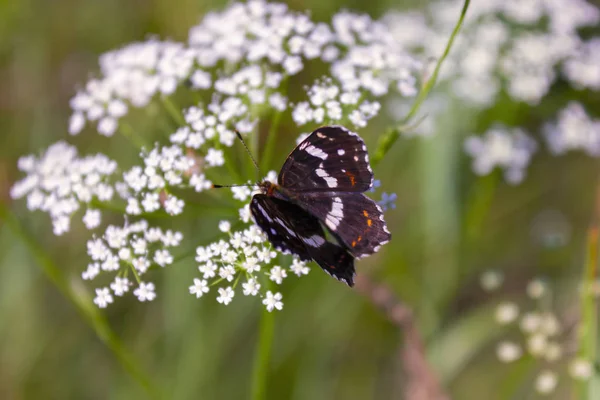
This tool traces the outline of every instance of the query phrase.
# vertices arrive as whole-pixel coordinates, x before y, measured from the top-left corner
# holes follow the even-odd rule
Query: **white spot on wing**
[[[342,201],[340,197],[334,197],[333,200],[332,207],[331,211],[327,215],[325,221],[326,225],[332,230],[335,231],[341,222],[341,221],[344,216],[343,209],[343,205]]]
[[[342,149],[340,149],[337,151],[338,155],[343,156],[345,153],[346,152]]]
[[[302,241],[306,244],[313,247],[318,247],[322,246],[325,242],[324,238],[318,235],[312,235],[311,237],[307,238],[302,238]]]
[[[279,218],[275,218],[275,221],[279,223],[288,233],[289,235],[293,237],[297,237],[296,233],[287,226],[284,222],[284,221]]]
[[[337,179],[335,178],[330,176],[325,170],[321,168],[318,168],[314,171],[317,175],[325,180],[328,186],[332,188],[337,187]]]
[[[269,215],[263,207],[258,203],[256,203],[256,205],[263,217],[269,221],[269,222],[273,222],[272,218]]]
[[[323,150],[312,145],[306,147],[305,151],[312,156],[319,158],[323,160],[327,159],[327,155]]]

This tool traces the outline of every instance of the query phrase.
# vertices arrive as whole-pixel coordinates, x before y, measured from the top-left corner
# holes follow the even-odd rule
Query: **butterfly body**
[[[372,186],[373,174],[369,164],[366,146],[358,135],[340,126],[328,126],[317,129],[295,148],[288,157],[280,172],[277,183],[266,181],[259,184],[260,193],[253,196],[250,209],[256,223],[266,234],[271,243],[281,251],[295,254],[303,260],[314,260],[327,273],[351,286],[355,275],[354,259],[373,254],[382,245],[388,242],[391,236],[384,222],[382,210],[377,204],[362,193]],[[329,241],[326,231],[334,237],[335,241]]]

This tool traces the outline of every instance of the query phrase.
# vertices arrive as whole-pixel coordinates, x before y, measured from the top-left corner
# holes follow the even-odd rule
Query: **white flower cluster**
[[[559,113],[557,123],[546,125],[545,136],[550,150],[555,154],[562,154],[572,150],[583,150],[591,156],[600,156],[600,120],[592,119],[587,115],[583,107],[580,103],[572,102]]]
[[[28,175],[25,178],[15,183],[11,190],[11,198],[21,198],[27,196],[27,206],[29,210],[40,210],[48,213],[52,220],[55,235],[61,235],[69,231],[72,215],[80,209],[82,205],[87,208],[83,221],[88,229],[93,229],[99,226],[101,217],[100,212],[89,205],[95,199],[103,202],[110,201],[113,197],[115,190],[109,183],[109,179],[117,169],[117,164],[101,153],[91,156],[79,157],[76,148],[62,141],[50,146],[42,156],[38,157],[31,155],[20,158],[17,167]]]
[[[166,212],[171,215],[179,214],[183,211],[184,201],[167,192],[169,188],[182,186],[185,178],[191,177],[189,183],[196,186],[197,190],[202,190],[211,184],[203,179],[203,175],[198,175],[193,173],[196,163],[195,159],[183,153],[181,147],[175,145],[162,147],[159,151],[157,147],[144,156],[144,168],[137,165],[122,175],[128,190],[126,214],[139,215],[143,212],[150,213],[158,210],[162,205]]]
[[[264,297],[263,302],[269,312],[275,309],[281,310],[283,306],[282,296],[279,292],[274,294],[270,291],[260,290],[265,287],[264,280],[268,279],[278,285],[282,284],[283,279],[287,277],[287,270],[278,265],[271,266],[277,256],[265,236],[255,224],[241,231],[230,232],[231,226],[228,221],[221,221],[218,227],[229,235],[228,241],[220,240],[207,246],[201,246],[197,248],[196,257],[202,277],[194,279],[194,283],[189,289],[190,293],[199,298],[210,291],[211,287],[222,283],[227,286],[218,288],[217,302],[227,305],[231,302],[235,294],[235,290],[241,280],[242,291],[245,296],[259,296]],[[308,274],[309,269],[304,263],[295,258],[289,269],[293,273],[299,276]]]
[[[287,106],[287,98],[276,90],[286,77],[298,74],[309,60],[319,60],[330,65],[331,75],[345,92],[360,92],[379,97],[387,93],[391,87],[396,87],[402,96],[413,96],[416,92],[415,72],[422,66],[399,46],[387,26],[364,15],[342,12],[333,17],[331,24],[314,22],[305,14],[288,10],[286,5],[258,0],[252,0],[246,3],[234,3],[222,12],[209,13],[200,23],[190,29],[188,43],[164,42],[154,39],[129,45],[101,56],[101,77],[90,81],[71,101],[73,111],[69,130],[72,135],[81,132],[88,121],[94,122],[100,135],[112,136],[118,127],[119,119],[126,115],[130,107],[145,107],[157,94],[170,95],[186,81],[194,91],[214,89],[218,93],[244,100],[246,105],[268,102],[272,108],[283,112]],[[221,68],[227,71],[224,75]]]
[[[119,119],[127,114],[129,106],[140,107],[146,106],[157,93],[171,95],[183,80],[188,78],[194,64],[194,53],[183,44],[169,41],[164,42],[154,39],[143,42],[130,44],[120,49],[106,53],[100,57],[100,63],[102,78],[89,80],[84,89],[80,91],[70,100],[73,111],[70,122],[69,132],[74,135],[82,131],[87,121],[97,122],[97,133],[111,137],[117,129]]]
[[[534,383],[535,389],[540,393],[545,394],[553,392],[557,385],[559,374],[555,371],[567,362],[569,375],[574,379],[581,380],[587,380],[592,376],[593,366],[589,361],[567,353],[569,349],[565,346],[562,324],[555,313],[544,308],[544,304],[549,304],[548,298],[551,294],[548,284],[540,279],[534,279],[528,283],[526,291],[528,296],[536,303],[534,310],[522,313],[514,302],[502,302],[496,307],[495,319],[500,325],[509,326],[517,325],[523,337],[522,343],[514,340],[501,340],[496,347],[496,353],[499,360],[504,363],[511,363],[521,358],[525,352],[545,366],[538,374]],[[501,284],[494,282],[494,290]],[[488,278],[482,279],[482,284]]]
[[[535,0],[524,2],[516,0],[488,0],[471,3],[461,31],[448,58],[442,67],[440,79],[450,81],[455,95],[475,105],[488,106],[494,102],[503,85],[511,97],[518,101],[537,104],[557,78],[557,70],[564,61],[567,77],[582,86],[593,87],[598,80],[598,63],[594,63],[598,56],[592,53],[597,44],[583,46],[576,30],[582,27],[596,25],[600,20],[600,9],[584,0],[565,1],[555,0]],[[414,51],[422,49],[424,58],[439,58],[463,6],[463,0],[442,0],[430,4],[430,22],[422,18],[413,18],[413,13],[393,13],[384,18],[398,41]],[[411,33],[407,35],[406,22],[411,26]]]
[[[563,70],[565,75],[569,81],[579,88],[586,88],[597,91],[600,90],[600,38],[595,37],[589,41],[580,45],[575,54],[565,62]]]
[[[92,261],[82,275],[83,280],[93,280],[102,272],[112,273],[116,275],[114,281],[107,287],[96,289],[96,297],[94,301],[99,307],[104,307],[108,304],[113,302],[113,294],[121,297],[133,285],[128,275],[133,275],[139,286],[134,290],[134,295],[141,301],[152,301],[155,297],[154,284],[144,282],[140,279],[153,264],[163,267],[173,263],[173,257],[168,248],[179,246],[183,236],[180,232],[175,232],[170,230],[164,231],[157,227],[151,227],[144,219],[137,222],[120,227],[113,225],[109,225],[102,237],[90,239],[87,244],[87,251]]]
[[[294,108],[292,116],[298,126],[304,125],[308,123],[322,124],[326,123],[339,124],[347,121],[356,127],[365,127],[369,119],[375,117],[378,113],[381,107],[379,101],[361,100],[361,93],[357,91],[344,91],[330,80],[315,83],[308,91],[309,101],[300,102]]]
[[[537,143],[522,130],[518,128],[509,129],[501,126],[497,126],[487,131],[483,137],[477,136],[472,136],[466,139],[464,144],[465,150],[473,159],[473,170],[480,175],[484,175],[488,174],[497,166],[503,168],[506,181],[512,184],[520,183],[524,177],[525,170],[533,154],[537,148]]]

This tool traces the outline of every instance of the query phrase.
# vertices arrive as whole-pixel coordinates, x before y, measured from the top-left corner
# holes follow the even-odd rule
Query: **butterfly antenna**
[[[236,134],[238,138],[242,143],[245,148],[257,171],[260,177],[261,175],[262,177],[258,164],[252,155],[251,151],[242,137],[240,133],[236,128],[234,131]]]
[[[256,184],[246,183],[248,184],[242,184],[224,185],[212,184],[212,186],[211,187],[215,189],[222,188],[242,187],[249,187],[253,188],[256,187]]]

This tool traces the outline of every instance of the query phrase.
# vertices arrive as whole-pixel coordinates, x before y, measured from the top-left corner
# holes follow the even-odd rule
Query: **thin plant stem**
[[[124,137],[135,147],[139,150],[143,148],[147,147],[147,144],[143,138],[137,134],[133,128],[127,123],[122,120],[119,124],[119,131],[122,135]]]
[[[273,116],[271,125],[268,133],[267,138],[262,156],[260,158],[260,167],[262,171],[266,171],[270,168],[276,141],[277,133],[282,116],[283,113],[279,111],[275,111]]]
[[[378,145],[371,162],[373,166],[377,165],[385,156],[399,137],[402,132],[407,129],[407,126],[418,112],[421,106],[436,83],[442,64],[446,58],[450,51],[455,39],[461,28],[471,0],[465,0],[461,12],[459,19],[453,30],[442,55],[438,60],[431,76],[424,84],[411,108],[405,118],[401,121],[400,126],[391,128],[381,137]]]
[[[269,371],[270,359],[274,332],[275,318],[273,313],[263,309],[261,313],[258,341],[258,346],[256,351],[253,371],[252,386],[252,400],[259,400],[266,399],[266,390]]]
[[[579,339],[580,343],[580,347],[579,356],[583,359],[596,365],[597,357],[598,321],[598,312],[596,299],[591,289],[596,281],[598,274],[598,262],[600,222],[600,182],[597,186],[596,202],[594,214],[587,235],[587,240],[586,257],[582,276],[583,288],[581,292],[581,310],[580,335]],[[597,378],[593,377],[589,382],[584,381],[579,386],[579,399],[594,399],[598,395],[595,391]]]
[[[59,291],[74,305],[85,321],[94,331],[98,337],[109,349],[128,374],[140,385],[150,398],[160,398],[160,392],[154,381],[147,375],[133,355],[127,350],[119,338],[110,327],[106,319],[91,302],[90,298],[77,291],[72,287],[60,268],[54,262],[44,249],[35,239],[21,224],[18,219],[8,208],[6,204],[0,201],[0,217],[4,222],[5,226],[28,248],[36,262],[45,274]]]
[[[173,120],[178,124],[182,126],[186,124],[186,122],[182,114],[170,97],[171,96],[161,96],[161,100],[167,111]]]

